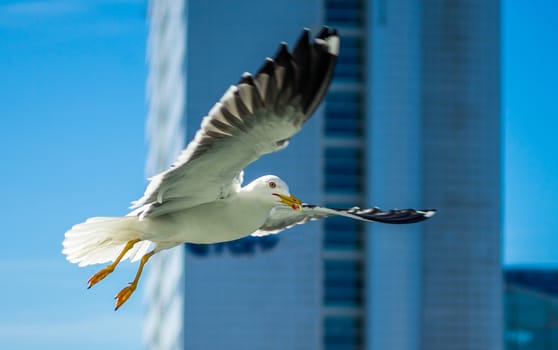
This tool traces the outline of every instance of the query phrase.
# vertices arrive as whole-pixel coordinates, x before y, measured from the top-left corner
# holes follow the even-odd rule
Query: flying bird
[[[435,214],[435,210],[422,210],[408,209],[383,211],[377,208],[361,209],[357,207],[346,209],[333,209],[303,203],[290,193],[288,185],[277,176],[269,175],[261,177],[242,187],[243,169],[263,155],[283,149],[315,111],[323,99],[330,84],[339,50],[340,40],[336,30],[325,27],[311,42],[308,30],[304,30],[292,50],[283,42],[273,58],[267,58],[255,76],[245,72],[237,85],[231,86],[203,120],[194,138],[170,168],[151,178],[143,196],[132,204],[132,211],[124,217],[94,217],[74,226],[66,232],[62,251],[70,262],[84,266],[92,264],[110,263],[87,280],[89,289],[115,270],[122,260],[140,261],[135,278],[115,296],[117,309],[130,298],[137,286],[145,264],[155,253],[186,243],[206,244],[236,240],[249,235],[260,236],[279,232],[296,224],[337,215],[359,220],[396,224],[421,222]]]

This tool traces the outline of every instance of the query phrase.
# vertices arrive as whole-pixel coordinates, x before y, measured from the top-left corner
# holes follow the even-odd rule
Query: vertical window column
[[[339,30],[341,38],[341,48],[332,84],[325,102],[323,165],[323,188],[325,204],[330,207],[350,207],[364,203],[364,194],[363,182],[365,178],[363,163],[364,159],[364,106],[363,102],[364,82],[363,72],[364,68],[364,0],[325,0],[325,20],[326,24]],[[364,252],[363,228],[360,222],[339,217],[324,220],[323,265],[323,348],[327,350],[356,350],[363,349],[364,343],[363,327],[364,291],[363,251]]]

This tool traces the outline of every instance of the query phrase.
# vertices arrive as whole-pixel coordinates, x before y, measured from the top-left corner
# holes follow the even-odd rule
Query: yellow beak
[[[282,203],[283,203],[289,206],[293,209],[299,211],[303,210],[302,209],[302,203],[299,199],[292,195],[291,196],[287,196],[276,193],[272,194],[280,198]]]

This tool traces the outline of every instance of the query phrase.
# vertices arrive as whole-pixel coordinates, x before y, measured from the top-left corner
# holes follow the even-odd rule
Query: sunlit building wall
[[[146,134],[149,146],[146,170],[149,177],[165,169],[175,160],[184,145],[184,132],[186,85],[184,71],[187,60],[185,49],[186,43],[186,2],[181,0],[171,1],[149,1],[149,32],[147,48],[147,58],[149,69],[147,87],[148,112]],[[151,259],[145,283],[145,298],[147,305],[144,339],[147,349],[183,349],[184,268],[183,249],[173,249],[158,254]]]

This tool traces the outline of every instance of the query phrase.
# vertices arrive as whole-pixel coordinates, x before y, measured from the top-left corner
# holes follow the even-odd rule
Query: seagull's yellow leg
[[[129,250],[137,243],[141,240],[139,238],[134,240],[128,241],[116,259],[110,264],[93,275],[88,281],[88,289],[90,288],[102,280],[111,273],[112,273],[118,264]]]
[[[153,256],[157,252],[151,251],[143,256],[140,261],[139,266],[137,272],[133,281],[129,283],[129,285],[121,290],[115,297],[116,301],[115,308],[116,311],[124,302],[126,302],[135,290],[141,276],[144,265],[146,264],[149,258]]]

